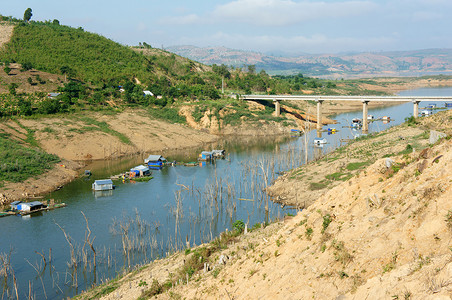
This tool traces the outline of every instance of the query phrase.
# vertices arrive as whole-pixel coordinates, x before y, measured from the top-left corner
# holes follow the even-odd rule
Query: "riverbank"
[[[224,233],[214,241],[154,262],[124,276],[111,281],[77,297],[81,299],[99,298],[104,299],[131,299],[155,297],[159,299],[246,299],[253,298],[292,299],[335,299],[376,299],[389,298],[420,299],[447,298],[451,291],[452,262],[449,248],[452,207],[450,196],[452,192],[452,168],[452,143],[450,139],[443,140],[432,146],[422,146],[423,137],[416,138],[417,134],[424,136],[425,129],[443,131],[451,137],[452,111],[439,113],[419,121],[402,125],[365,140],[355,141],[347,152],[339,149],[336,154],[353,157],[352,153],[363,152],[372,138],[376,144],[387,143],[390,150],[385,151],[386,157],[371,161],[352,177],[331,188],[297,215],[245,234]],[[393,146],[403,140],[396,134],[405,132],[412,144],[398,152]],[[324,167],[324,175],[330,174],[332,167]],[[204,263],[211,267],[204,269]],[[312,167],[319,162],[311,162]]]
[[[13,184],[6,182],[0,190],[4,204],[27,197],[23,195],[42,195],[52,190],[52,186],[57,188],[76,178],[86,161],[112,159],[129,155],[158,153],[163,154],[167,151],[174,150],[187,149],[211,143],[226,135],[259,136],[289,134],[290,128],[297,127],[306,128],[304,121],[294,116],[304,115],[299,111],[293,112],[293,108],[284,106],[286,111],[287,120],[283,122],[247,122],[246,117],[241,125],[225,125],[213,115],[207,111],[197,123],[187,109],[180,111],[187,121],[187,125],[183,124],[169,123],[152,118],[144,109],[126,109],[125,111],[113,113],[87,112],[83,114],[64,115],[35,119],[18,119],[14,121],[6,121],[0,124],[0,132],[10,135],[13,139],[24,140],[29,133],[33,133],[33,137],[41,148],[48,153],[54,154],[67,161],[72,161],[64,165],[75,165],[70,176],[57,171],[43,176],[42,181],[38,178],[18,184]],[[439,78],[422,80],[404,79],[385,79],[380,77],[382,88],[391,91],[399,84],[404,87],[417,86],[421,85],[438,86],[452,84],[452,80]],[[362,104],[345,101],[341,103],[325,101],[324,106],[324,113],[329,115],[341,112],[361,109]],[[248,105],[252,113],[264,110],[266,106],[250,101]],[[309,119],[315,119],[315,108],[308,109],[301,107],[305,112],[310,115]],[[383,103],[371,102],[369,107],[376,107],[386,105]],[[321,123],[328,124],[333,120],[324,118]],[[53,184],[47,185],[50,177]],[[229,109],[224,108],[226,115]],[[310,122],[308,128],[314,125]],[[294,123],[288,126],[290,122]]]

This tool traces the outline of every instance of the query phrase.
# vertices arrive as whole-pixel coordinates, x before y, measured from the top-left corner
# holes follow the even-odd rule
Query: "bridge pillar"
[[[322,128],[322,104],[324,100],[322,100],[316,99],[317,107],[317,130],[321,130]]]
[[[367,100],[362,100],[363,106],[363,124],[362,131],[366,133],[367,131],[368,133],[368,105],[369,101]]]
[[[413,114],[414,118],[417,118],[419,115],[419,104],[421,101],[416,100],[412,100],[413,104]]]
[[[275,105],[275,113],[276,117],[279,117],[280,115],[280,100],[274,99],[273,100],[273,101]]]

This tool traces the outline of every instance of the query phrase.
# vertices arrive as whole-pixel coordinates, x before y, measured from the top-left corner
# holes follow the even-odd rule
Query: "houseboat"
[[[225,155],[225,150],[212,150],[212,157],[215,158],[223,158]]]
[[[129,177],[137,177],[150,176],[151,174],[150,168],[148,166],[140,165],[130,169]]]
[[[202,154],[199,154],[198,160],[204,161],[211,160],[212,158],[212,152],[207,151],[203,151],[203,152],[200,153]]]
[[[95,192],[96,191],[113,190],[114,188],[113,181],[110,179],[105,179],[101,180],[94,180],[96,181],[92,184],[92,188]]]
[[[445,102],[445,107],[452,107],[452,102]]]
[[[166,160],[163,156],[159,155],[149,155],[144,161],[150,169],[161,169],[164,165],[166,161]]]
[[[422,110],[424,111],[421,111],[421,116],[426,117],[424,116],[429,116],[430,115],[430,111],[426,110]]]
[[[37,201],[32,201],[34,202],[23,202],[17,203],[14,205],[15,209],[14,210],[18,212],[21,215],[28,215],[35,212],[41,211],[47,208],[47,205],[46,205],[41,202]],[[13,208],[13,206],[10,207]]]

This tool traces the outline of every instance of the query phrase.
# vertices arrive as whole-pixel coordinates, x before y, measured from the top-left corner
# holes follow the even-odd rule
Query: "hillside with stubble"
[[[181,298],[188,299],[450,299],[452,288],[452,254],[451,250],[452,230],[452,145],[450,127],[452,115],[450,111],[437,114],[420,122],[412,122],[398,127],[399,135],[408,127],[446,132],[447,138],[425,146],[422,150],[390,155],[377,160],[346,181],[324,193],[308,207],[296,215],[248,233],[234,231],[224,233],[210,244],[205,244],[154,262],[134,272],[114,280],[78,297],[85,300],[97,294],[101,299],[177,299]],[[205,269],[204,262],[210,267]]]

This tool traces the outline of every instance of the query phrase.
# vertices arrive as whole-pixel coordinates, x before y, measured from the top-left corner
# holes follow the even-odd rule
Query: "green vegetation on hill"
[[[289,76],[270,76],[264,71],[256,72],[256,66],[250,65],[243,69],[216,65],[206,66],[163,50],[155,49],[144,43],[138,47],[130,47],[119,44],[97,34],[86,32],[81,28],[73,28],[61,25],[58,20],[42,22],[27,22],[9,17],[0,16],[2,20],[16,25],[11,41],[5,45],[0,52],[0,64],[4,68],[0,72],[0,76],[7,77],[9,83],[15,77],[10,75],[12,63],[21,63],[21,72],[32,69],[57,74],[60,96],[54,99],[46,97],[46,93],[27,93],[21,92],[23,86],[36,84],[31,77],[21,82],[13,82],[8,85],[9,94],[0,94],[0,117],[23,116],[42,114],[67,113],[84,110],[121,109],[125,107],[138,106],[146,107],[155,117],[173,122],[184,122],[184,118],[178,115],[179,107],[188,103],[195,105],[206,104],[215,109],[218,118],[220,109],[230,105],[235,106],[235,116],[225,114],[225,124],[238,124],[241,116],[249,120],[257,118],[270,120],[272,109],[251,113],[239,103],[223,95],[260,93],[265,94],[302,94],[307,90],[314,94],[337,94],[370,93],[356,88],[354,84],[340,85],[333,81],[305,77],[301,74]],[[145,96],[143,90],[150,90],[155,96]],[[36,81],[41,83],[46,81],[36,77]],[[273,107],[269,101],[268,106]]]
[[[11,40],[5,47],[1,54],[2,61],[18,62],[22,64],[29,63],[36,69],[52,73],[63,74],[87,82],[107,82],[112,79],[123,77],[129,78],[138,76],[143,77],[152,68],[149,60],[128,48],[99,35],[87,32],[80,28],[76,29],[51,23],[43,23],[33,22],[29,24],[22,23],[14,29],[14,33]]]
[[[52,168],[55,163],[59,162],[59,158],[55,155],[48,154],[38,149],[31,149],[11,140],[9,140],[7,135],[3,134],[0,137],[0,186],[3,185],[2,181],[17,182],[21,182],[31,177],[42,174],[43,172]]]

